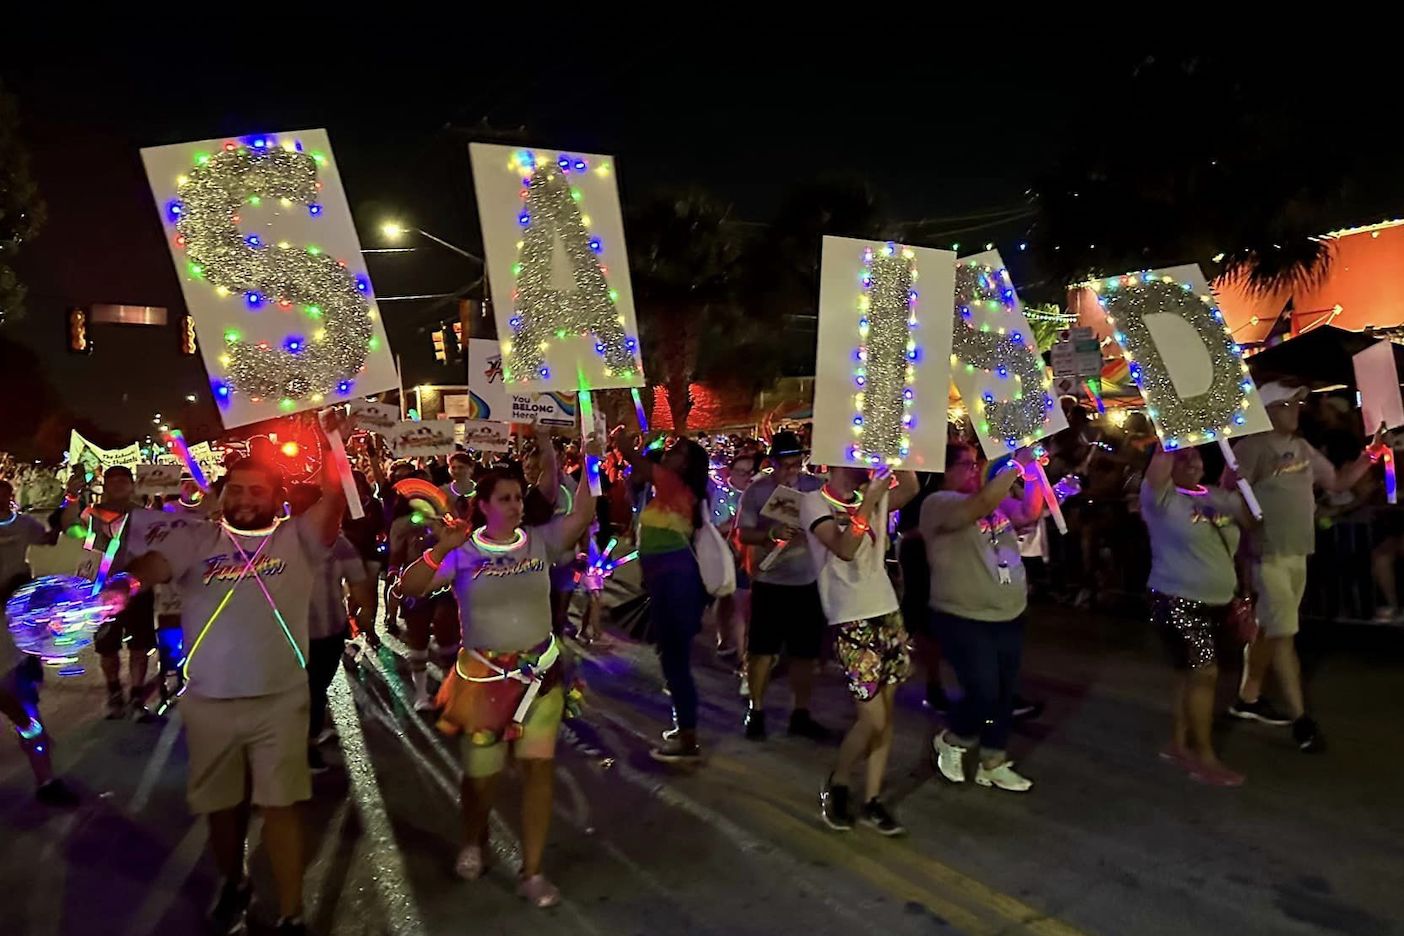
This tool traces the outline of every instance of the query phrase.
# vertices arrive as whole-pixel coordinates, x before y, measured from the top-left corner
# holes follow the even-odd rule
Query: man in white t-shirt
[[[852,828],[847,780],[860,757],[866,753],[865,799],[857,820],[886,836],[899,835],[905,831],[879,800],[892,743],[895,689],[908,676],[910,664],[897,596],[885,567],[889,514],[907,504],[919,489],[912,472],[899,473],[896,487],[890,489],[892,473],[882,468],[869,481],[863,469],[835,467],[821,489],[804,495],[799,518],[809,537],[821,603],[828,621],[835,629],[835,653],[846,672],[848,687],[857,705],[857,718],[842,740],[834,768],[820,790],[821,817],[830,828],[841,831]]]
[[[210,920],[224,932],[233,932],[244,920],[252,893],[244,856],[250,807],[259,806],[264,819],[262,837],[274,874],[280,913],[278,933],[303,933],[301,914],[304,841],[298,804],[312,795],[307,752],[309,697],[307,674],[309,598],[317,575],[339,533],[345,499],[334,470],[323,470],[321,499],[298,518],[277,520],[284,499],[281,472],[273,466],[250,457],[234,464],[222,481],[220,522],[178,516],[148,527],[130,548],[136,557],[126,567],[144,586],[173,582],[181,591],[187,689],[181,703],[189,752],[188,796],[192,811],[208,815],[212,851],[223,880]]]

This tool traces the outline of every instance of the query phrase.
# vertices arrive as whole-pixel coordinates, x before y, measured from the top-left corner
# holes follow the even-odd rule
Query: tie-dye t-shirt
[[[639,555],[653,555],[690,549],[694,529],[693,522],[696,498],[675,472],[656,464],[653,469],[654,496],[645,507],[640,517]]]

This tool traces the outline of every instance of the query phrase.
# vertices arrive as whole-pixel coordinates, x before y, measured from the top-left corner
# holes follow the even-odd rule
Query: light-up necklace
[[[1200,484],[1190,488],[1176,486],[1176,492],[1189,496],[1202,496],[1207,494],[1208,490],[1204,485]]]
[[[470,537],[474,545],[479,551],[492,554],[503,554],[513,552],[526,544],[527,536],[521,528],[515,528],[513,541],[505,544],[489,541],[482,535],[485,528],[481,527],[471,532]]]
[[[471,486],[470,492],[466,493],[460,492],[456,485],[456,481],[450,481],[449,487],[453,495],[460,498],[474,496],[476,492],[476,486],[472,481],[468,482]]]
[[[19,515],[13,504],[10,506],[11,516],[6,520],[0,521],[0,527],[5,527],[14,523]]]
[[[200,504],[203,499],[203,494],[197,491],[193,496],[193,500],[187,501],[183,495],[178,496],[178,501],[179,505],[188,509],[196,509]]]
[[[851,501],[844,501],[839,499],[830,493],[829,485],[826,482],[820,489],[821,496],[834,508],[850,511],[862,504],[863,500],[862,492],[856,490],[853,492]]]
[[[274,522],[268,527],[257,530],[245,530],[231,526],[225,519],[221,518],[219,522],[226,532],[232,535],[248,537],[265,537],[270,535],[277,530],[285,518],[274,518]]]

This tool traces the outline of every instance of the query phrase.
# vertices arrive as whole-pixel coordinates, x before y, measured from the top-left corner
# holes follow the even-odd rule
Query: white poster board
[[[465,419],[470,418],[472,409],[471,400],[469,394],[446,394],[441,397],[443,409],[439,416],[448,419],[460,418]]]
[[[406,421],[399,422],[395,429],[384,437],[396,458],[418,458],[452,454],[455,450],[454,422],[450,420]]]
[[[322,129],[183,143],[142,150],[142,157],[189,313],[196,324],[199,345],[223,424],[231,428],[397,387],[395,368],[328,137]]]
[[[953,252],[825,235],[822,247],[814,409],[813,462],[822,464],[870,467],[881,463],[912,470],[942,471],[947,435],[945,413],[950,379],[951,311],[949,300],[953,286]]]
[[[952,359],[952,376],[987,458],[1003,456],[1066,428],[1068,423],[1053,392],[1051,375],[1037,348],[1034,333],[1022,311],[1022,305],[998,251],[992,250],[958,260],[955,270]]]
[[[85,438],[75,430],[70,429],[70,438],[68,463],[73,466],[85,465],[96,474],[109,467],[120,465],[134,470],[143,460],[140,446],[136,441],[118,449],[103,449]]]
[[[181,476],[184,469],[183,464],[138,464],[135,469],[135,494],[139,496],[153,495],[162,496],[179,494],[181,490]]]
[[[472,143],[469,148],[497,330],[502,344],[504,382],[516,392],[643,387],[645,383],[613,159],[605,155]],[[470,360],[470,388],[474,385]]]
[[[468,383],[470,394],[470,410],[467,417],[476,419],[501,420],[510,418],[511,400],[503,379],[501,354],[498,342],[490,339],[473,338],[468,340]]]
[[[1360,398],[1364,430],[1367,436],[1373,434],[1382,422],[1391,430],[1404,424],[1404,402],[1401,398],[1400,385],[1395,360],[1393,342],[1382,340],[1353,356],[1352,362]]]
[[[358,428],[377,433],[383,436],[388,435],[395,431],[401,421],[399,408],[393,405],[362,400],[358,400],[351,403],[350,412]]]
[[[506,423],[478,420],[466,420],[459,424],[463,427],[459,440],[465,447],[479,452],[506,453],[510,448],[510,426]]]
[[[1125,352],[1131,378],[1141,390],[1157,432],[1166,450],[1269,431],[1272,427],[1248,369],[1198,266],[1192,264],[1159,270],[1136,272],[1089,283],[1114,330],[1113,337]]]

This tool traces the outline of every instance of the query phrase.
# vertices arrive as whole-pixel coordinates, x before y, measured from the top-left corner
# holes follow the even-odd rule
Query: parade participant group
[[[178,717],[185,733],[188,807],[205,820],[220,881],[208,916],[216,933],[244,929],[254,891],[247,871],[250,816],[260,813],[279,933],[303,933],[304,812],[338,737],[326,702],[337,673],[394,636],[402,638],[414,713],[459,748],[461,836],[451,873],[479,888],[492,860],[489,819],[509,775],[521,787],[519,896],[539,909],[562,901],[549,848],[557,743],[564,720],[589,716],[574,664],[580,646],[603,642],[604,580],[632,561],[648,605],[645,627],[607,639],[651,641],[672,717],[649,754],[662,770],[707,770],[695,656],[708,628],[743,691],[730,699],[738,737],[767,744],[779,673],[787,684],[786,734],[834,750],[827,770],[788,794],[812,802],[815,819],[833,832],[906,833],[885,787],[902,684],[920,669],[933,722],[926,751],[938,781],[1024,795],[1037,788],[1013,725],[1040,708],[1018,695],[1026,629],[1045,544],[1078,514],[1077,488],[1112,444],[1088,436],[1084,404],[1055,396],[997,253],[968,261],[949,252],[825,237],[813,428],[701,439],[649,430],[638,390],[646,386],[624,257],[597,262],[623,234],[608,157],[474,146],[474,168],[492,282],[515,284],[496,306],[500,376],[540,392],[579,391],[576,428],[526,427],[482,446],[438,440],[448,421],[388,418],[366,399],[398,385],[368,278],[327,252],[359,253],[348,215],[338,221],[325,133],[316,152],[276,135],[147,151],[147,164],[193,316],[226,338],[205,360],[227,429],[317,412],[299,423],[321,457],[294,478],[267,445],[230,446],[218,477],[208,477],[179,439],[188,496],[141,501],[130,466],[72,464],[62,501],[45,520],[16,504],[14,483],[0,479],[0,584],[14,641],[0,639],[0,709],[13,724],[46,809],[74,804],[82,786],[57,777],[40,703],[47,663],[74,662],[42,651],[33,578],[47,549],[70,548],[101,559],[90,594],[91,644],[108,691],[104,717],[149,722]],[[1303,752],[1322,751],[1325,736],[1308,712],[1294,642],[1314,539],[1315,489],[1348,490],[1387,454],[1380,433],[1339,469],[1297,434],[1305,389],[1245,379],[1235,345],[1205,326],[1191,280],[1164,299],[1150,274],[1109,280],[1102,299],[1117,342],[1136,357],[1157,433],[1117,446],[1148,543],[1148,624],[1163,640],[1176,675],[1164,761],[1205,787],[1237,787],[1246,778],[1217,757],[1211,733],[1220,663],[1236,639],[1246,662],[1230,716],[1281,728]],[[228,185],[276,176],[342,225],[266,286],[238,281],[220,251],[267,247],[226,224]],[[1168,348],[1152,355],[1129,294],[1139,303],[1163,302],[1224,351],[1204,405],[1176,407]],[[281,350],[242,338],[258,306],[295,300],[322,329],[280,338]],[[551,285],[550,262],[559,242],[578,272],[569,302]],[[832,691],[852,697],[846,726],[816,719],[815,696]],[[607,426],[594,407],[628,391],[638,416]],[[947,423],[948,388],[954,378],[972,418]],[[244,311],[209,301],[211,288],[244,293]],[[1230,459],[1219,477],[1205,478],[1208,453]],[[1232,450],[1210,442],[1238,432]]]

